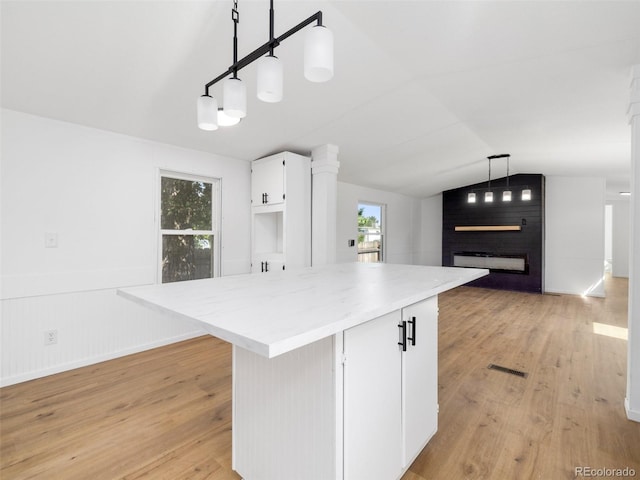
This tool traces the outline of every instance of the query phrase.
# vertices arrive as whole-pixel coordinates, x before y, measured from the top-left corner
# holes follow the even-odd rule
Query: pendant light
[[[488,185],[487,189],[489,189],[485,192],[484,199],[485,203],[489,203],[493,202],[493,193],[491,190],[491,161],[493,157],[487,157],[488,159],[489,164]]]
[[[521,199],[524,201],[530,201],[532,197],[532,194],[531,189],[527,188],[522,190],[522,194]]]
[[[257,96],[260,100],[271,103],[282,101],[283,95],[283,68],[281,60],[274,54],[274,50],[286,39],[316,21],[316,25],[308,30],[305,40],[304,74],[307,79],[313,82],[325,82],[333,77],[333,33],[322,24],[322,12],[318,11],[278,37],[274,35],[274,15],[273,0],[270,0],[269,41],[238,61],[237,54],[238,43],[237,28],[239,21],[238,0],[234,0],[234,6],[232,10],[232,19],[234,23],[233,52],[233,64],[224,72],[205,85],[205,94],[198,99],[198,126],[205,130],[217,130],[218,124],[223,125],[223,121],[218,122],[218,111],[217,102],[209,93],[210,87],[223,80],[223,102],[224,115],[237,119],[245,118],[247,111],[246,85],[237,75],[238,71],[258,60],[257,77]],[[233,124],[232,120],[225,120],[225,124]]]
[[[246,86],[242,80],[234,76],[226,79],[223,84],[223,106],[225,114],[231,117],[238,118],[244,118],[246,115]]]
[[[241,120],[240,118],[234,117],[229,116],[225,113],[223,108],[219,107],[217,115],[217,120],[218,126],[232,126],[238,124]]]
[[[506,186],[506,190],[503,191],[502,200],[504,202],[511,202],[512,198],[512,192],[509,187],[509,165],[510,155],[506,153],[507,163],[507,167]]]
[[[468,192],[467,202],[470,203],[476,203],[476,193],[474,192],[470,192],[469,194]]]
[[[283,95],[283,66],[281,60],[277,57],[271,54],[260,58],[258,62],[257,81],[257,97],[261,100],[268,103],[272,103],[281,102]]]
[[[334,73],[333,68],[333,33],[324,26],[318,25],[307,31],[305,40],[304,53],[304,75],[307,80],[314,82],[325,82],[331,79]]]
[[[197,115],[198,125],[200,129],[208,131],[213,131],[218,129],[217,113],[218,109],[217,100],[209,95],[203,95],[198,98],[197,107]]]

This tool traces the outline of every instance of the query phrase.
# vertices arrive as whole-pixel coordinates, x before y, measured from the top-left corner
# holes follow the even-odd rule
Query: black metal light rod
[[[489,160],[494,159],[510,157],[510,154],[498,154],[496,155],[492,155],[487,157]]]
[[[318,26],[322,26],[322,12],[318,11],[280,36],[267,42],[253,51],[243,58],[239,60],[229,67],[228,70],[209,82],[205,86],[205,95],[209,95],[209,88],[225,78],[229,75],[234,73],[240,70],[264,55],[268,52],[270,52],[284,40],[296,33],[308,25],[316,21],[318,22]]]

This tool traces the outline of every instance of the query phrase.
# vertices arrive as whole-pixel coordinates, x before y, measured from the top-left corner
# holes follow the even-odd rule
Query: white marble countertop
[[[119,289],[118,294],[147,307],[195,322],[209,334],[269,358],[277,356],[443,292],[488,274],[487,269],[381,264],[345,263],[265,274],[250,274]]]

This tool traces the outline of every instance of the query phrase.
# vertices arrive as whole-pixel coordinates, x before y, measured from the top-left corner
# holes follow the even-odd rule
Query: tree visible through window
[[[215,242],[214,196],[215,182],[196,179],[174,178],[166,176],[161,176],[161,197],[162,283],[214,277]]]
[[[383,261],[383,242],[382,215],[383,205],[378,205],[366,204],[360,203],[358,206],[358,261],[362,263],[374,263]]]

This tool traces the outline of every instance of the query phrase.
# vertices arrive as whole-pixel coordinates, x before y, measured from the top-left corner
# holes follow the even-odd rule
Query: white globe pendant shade
[[[329,80],[333,77],[334,70],[333,51],[333,33],[327,28],[323,26],[315,26],[307,30],[305,39],[304,54],[304,75],[307,80],[314,82],[325,82]]]
[[[208,95],[203,95],[198,98],[197,105],[197,113],[198,127],[203,130],[211,131],[219,129],[217,120],[218,112],[218,107],[216,99]]]
[[[247,115],[246,87],[243,81],[238,78],[230,77],[225,80],[223,86],[223,104],[225,114],[231,117],[239,118],[243,118]]]
[[[272,55],[268,55],[258,59],[257,76],[257,97],[264,102],[273,103],[281,101],[283,96],[283,68],[281,60],[277,57]]]
[[[218,108],[217,119],[218,125],[223,127],[228,126],[232,126],[238,124],[242,119],[235,117],[231,117],[226,114],[225,113],[223,108]]]

